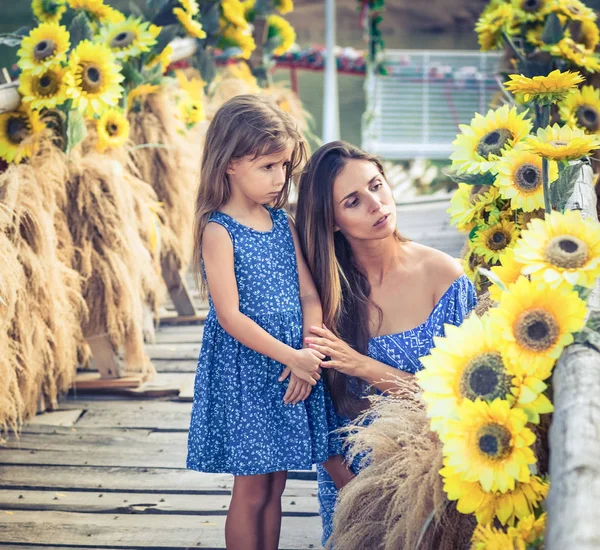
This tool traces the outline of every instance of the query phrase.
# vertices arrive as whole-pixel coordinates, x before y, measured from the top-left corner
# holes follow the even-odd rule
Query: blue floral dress
[[[454,281],[436,305],[425,322],[411,330],[395,334],[374,337],[369,341],[368,354],[373,359],[412,374],[423,368],[419,358],[429,354],[434,345],[433,337],[444,335],[444,324],[460,325],[476,304],[476,294],[471,281],[463,274]],[[323,528],[323,536],[322,540],[324,547],[332,532],[334,509],[338,494],[335,484],[320,464],[317,468],[318,478],[318,496]],[[358,473],[360,459],[350,465],[354,473]],[[350,421],[339,417],[337,425],[348,425]]]
[[[187,468],[203,472],[251,475],[288,470],[311,470],[314,463],[325,462],[329,458],[327,408],[331,411],[331,402],[321,381],[314,387],[308,399],[295,405],[285,405],[283,399],[290,378],[282,383],[277,380],[284,369],[283,365],[239,343],[220,326],[211,299],[195,379],[194,398],[188,440]],[[243,225],[224,213],[214,212],[209,221],[222,225],[229,233],[234,249],[234,266],[239,296],[239,310],[280,341],[298,350],[303,345],[302,314],[299,296],[299,282],[294,244],[285,210],[269,210],[273,224],[271,231],[261,232]]]

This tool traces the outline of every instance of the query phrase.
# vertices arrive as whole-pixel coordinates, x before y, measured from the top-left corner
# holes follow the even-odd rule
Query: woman
[[[398,232],[396,222],[396,205],[381,164],[375,157],[347,143],[338,141],[326,144],[313,154],[300,179],[297,216],[297,225],[302,247],[321,297],[325,327],[314,327],[308,345],[329,357],[322,366],[327,368],[327,379],[339,418],[338,425],[346,425],[369,405],[365,397],[370,387],[380,392],[395,390],[394,377],[409,378],[422,367],[418,358],[428,354],[433,346],[433,337],[444,335],[444,323],[459,325],[476,303],[474,288],[456,260],[441,252],[405,239]],[[320,511],[323,522],[323,544],[331,534],[334,507],[343,479],[332,480],[320,466],[318,470]],[[357,464],[350,467],[357,474]]]

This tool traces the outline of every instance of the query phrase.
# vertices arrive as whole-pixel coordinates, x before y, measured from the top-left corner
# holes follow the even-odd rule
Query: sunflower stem
[[[546,214],[551,213],[551,208],[549,186],[549,166],[548,159],[542,156],[542,181],[544,200],[544,206]],[[540,127],[544,128],[548,126],[549,122],[551,105],[545,104],[540,106],[541,116]]]

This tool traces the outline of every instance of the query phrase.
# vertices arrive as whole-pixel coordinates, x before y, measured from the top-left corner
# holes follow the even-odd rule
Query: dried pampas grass
[[[470,540],[475,524],[475,517],[458,513],[453,504],[447,501],[439,471],[442,466],[441,442],[430,430],[424,407],[414,392],[414,382],[397,379],[398,393],[372,397],[372,404],[366,416],[375,418],[371,424],[352,426],[346,438],[350,449],[350,461],[363,452],[368,454],[368,463],[358,476],[341,491],[334,516],[334,531],[330,541],[330,547],[346,550],[384,550],[417,549],[458,550],[470,548]]]

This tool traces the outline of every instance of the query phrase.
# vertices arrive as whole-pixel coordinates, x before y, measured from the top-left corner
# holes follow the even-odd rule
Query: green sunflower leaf
[[[586,328],[596,332],[600,332],[600,311],[591,310],[590,314],[586,323]]]
[[[73,19],[69,27],[71,49],[75,48],[79,43],[85,40],[92,40],[94,33],[87,15],[84,11],[80,11]]]
[[[71,110],[68,116],[67,129],[67,152],[69,152],[78,144],[83,141],[87,133],[85,122],[83,116],[79,110]]]
[[[582,344],[587,345],[595,349],[600,352],[600,334],[597,332],[586,327],[581,331],[574,335],[574,342]]]
[[[582,162],[578,162],[565,167],[562,171],[561,170],[557,180],[549,185],[550,197],[550,202],[553,208],[558,211],[563,212],[566,204],[570,196],[572,195],[574,186],[576,182],[581,175]]]
[[[151,50],[153,54],[159,55],[164,49],[177,35],[180,29],[180,26],[176,24],[173,24],[162,27],[157,39],[156,43]]]
[[[139,72],[131,62],[124,62],[122,66],[122,73],[125,78],[124,84],[125,84],[129,87],[134,88],[140,85],[146,81],[140,72]]]
[[[140,6],[135,2],[131,0],[129,2],[129,9],[130,15],[131,15],[137,18],[141,18],[144,19],[145,17],[144,13]]]
[[[558,17],[555,13],[550,13],[547,17],[541,37],[542,41],[550,45],[555,44],[559,42],[564,38],[564,32],[560,21]]]
[[[495,181],[495,176],[489,172],[478,174],[458,173],[450,170],[446,170],[442,172],[453,181],[457,183],[464,183],[470,185],[492,185]]]

